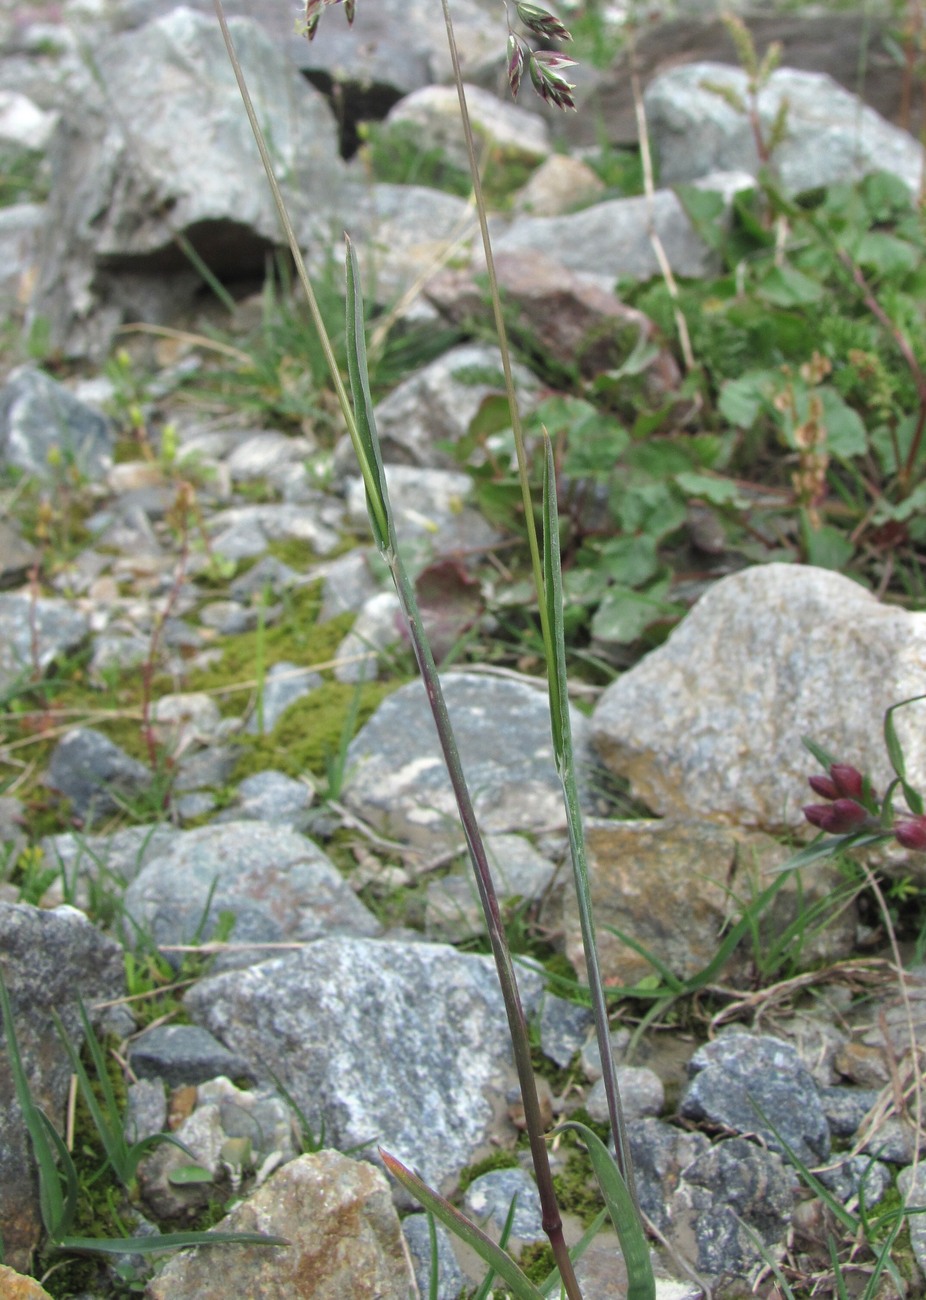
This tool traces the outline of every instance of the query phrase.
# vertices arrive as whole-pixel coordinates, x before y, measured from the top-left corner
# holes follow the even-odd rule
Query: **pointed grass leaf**
[[[485,1233],[463,1215],[443,1197],[434,1191],[400,1161],[380,1148],[380,1154],[388,1171],[428,1210],[462,1241],[473,1249],[500,1277],[517,1300],[544,1300],[543,1294],[525,1275],[515,1262]]]
[[[65,1237],[56,1242],[56,1248],[67,1253],[88,1254],[152,1254],[165,1250],[175,1250],[180,1248],[235,1244],[286,1247],[291,1243],[285,1238],[248,1232],[220,1232],[209,1230],[166,1233],[144,1237],[101,1238]]]
[[[395,541],[389,511],[384,472],[375,425],[366,354],[364,311],[358,263],[352,242],[347,238],[347,283],[346,318],[348,371],[353,402],[357,434],[355,449],[366,491],[368,512],[375,542],[381,553],[394,549]]]
[[[547,665],[551,721],[557,769],[562,774],[565,765],[573,761],[566,671],[562,576],[559,540],[559,524],[556,495],[556,480],[551,441],[544,429],[543,510],[542,558],[544,590],[543,595],[553,642],[553,654]]]
[[[77,1199],[77,1174],[69,1152],[53,1124],[33,1100],[18,1044],[9,996],[3,978],[0,973],[0,1009],[15,1092],[31,1142],[39,1176],[40,1212],[45,1229],[52,1241],[67,1232],[73,1222]]]
[[[649,1248],[632,1196],[608,1148],[592,1130],[578,1121],[569,1121],[559,1128],[577,1132],[587,1147],[594,1171],[620,1243],[628,1275],[627,1300],[655,1300],[655,1284]]]

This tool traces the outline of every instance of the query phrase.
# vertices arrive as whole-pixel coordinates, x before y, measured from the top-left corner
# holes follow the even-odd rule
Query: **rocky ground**
[[[385,570],[368,540],[364,494],[316,348],[289,296],[286,262],[259,292],[279,232],[210,7],[124,0],[100,5],[16,6],[2,18],[0,125],[10,202],[0,210],[0,288],[8,315],[0,406],[0,694],[0,966],[31,1093],[63,1127],[72,1068],[50,1014],[80,1044],[79,997],[114,1058],[130,1141],[170,1130],[189,1150],[161,1144],[142,1160],[127,1198],[111,1181],[108,1211],[91,1188],[102,1161],[87,1115],[76,1115],[85,1158],[75,1236],[167,1231],[216,1223],[287,1237],[285,1250],[238,1246],[177,1253],[152,1276],[141,1255],[105,1267],[50,1251],[7,1049],[0,1063],[0,1229],[5,1265],[42,1276],[52,1296],[357,1296],[428,1296],[431,1250],[426,1218],[386,1182],[375,1147],[397,1153],[499,1233],[514,1195],[513,1248],[535,1252],[545,1236],[523,1147],[503,1013],[446,774]],[[926,1022],[926,975],[894,967],[869,869],[877,870],[890,919],[924,887],[919,857],[892,843],[865,858],[776,875],[802,834],[810,759],[802,735],[889,786],[883,713],[922,691],[926,631],[920,607],[778,550],[764,563],[716,535],[717,516],[692,487],[677,527],[688,566],[658,599],[660,631],[613,604],[575,639],[574,712],[595,904],[625,1110],[664,1296],[778,1294],[777,1268],[799,1294],[833,1294],[829,1239],[864,1295],[922,1294],[926,1248],[915,1216],[891,1249],[892,1271],[870,1281],[896,1206],[921,1200],[918,1058]],[[473,214],[464,193],[375,177],[375,150],[428,159],[450,189],[463,163],[438,6],[361,0],[353,34],[333,7],[312,46],[292,35],[288,4],[230,5],[234,32],[300,236],[337,322],[342,226],[358,244],[368,285],[377,417],[394,504],[505,906],[550,1120],[577,1113],[607,1122],[583,984],[584,967],[541,669],[511,494],[483,490],[510,452],[499,411],[499,350],[487,340]],[[497,96],[497,6],[459,0],[459,33],[496,211],[492,221],[503,291],[523,340],[515,378],[526,413],[552,398],[551,366],[577,366],[582,383],[624,366],[636,400],[690,438],[699,419],[680,351],[614,288],[658,276],[663,255],[679,278],[715,275],[720,262],[669,185],[694,182],[716,195],[721,226],[759,168],[748,117],[730,105],[749,90],[723,27],[687,12],[642,30],[638,53],[662,186],[651,195],[615,196],[588,161],[594,121],[607,122],[611,150],[634,142],[625,64],[575,70],[581,113],[567,121]],[[785,64],[767,90],[791,106],[777,174],[788,195],[885,168],[916,194],[924,152],[898,121],[897,78],[871,19],[865,106],[856,96],[860,17],[757,15],[759,41],[782,39]],[[554,1146],[558,1189],[575,1235],[598,1209],[582,1151],[565,1139]],[[603,1231],[578,1270],[588,1300],[624,1295],[617,1240]],[[481,1274],[440,1229],[438,1298],[456,1300]],[[921,702],[897,718],[910,783],[926,777]]]

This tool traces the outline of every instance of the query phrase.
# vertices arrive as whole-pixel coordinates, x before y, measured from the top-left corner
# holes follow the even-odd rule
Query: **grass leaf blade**
[[[593,1131],[579,1121],[570,1121],[559,1127],[576,1131],[588,1148],[590,1158],[616,1232],[619,1238],[628,1274],[627,1300],[655,1300],[655,1283],[648,1244],[640,1222],[632,1196],[609,1150]]]
[[[389,1172],[428,1210],[466,1244],[470,1246],[498,1275],[518,1300],[544,1300],[543,1293],[534,1286],[507,1253],[503,1250],[485,1233],[463,1215],[443,1197],[434,1191],[396,1158],[379,1149],[381,1156]]]

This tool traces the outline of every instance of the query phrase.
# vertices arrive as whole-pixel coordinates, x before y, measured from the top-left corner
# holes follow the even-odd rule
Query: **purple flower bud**
[[[926,816],[921,815],[899,820],[894,824],[893,832],[897,840],[903,847],[914,850],[926,850]]]
[[[864,776],[856,769],[850,765],[844,764],[832,764],[829,770],[830,777],[840,797],[851,799],[861,798],[863,787]]]
[[[810,805],[803,808],[805,818],[813,825],[830,834],[843,834],[850,833],[860,828],[868,818],[868,812],[853,799],[840,798],[829,804]]]
[[[829,800],[833,800],[839,797],[839,792],[833,781],[828,776],[815,775],[808,777],[808,782],[813,791],[824,798]]]

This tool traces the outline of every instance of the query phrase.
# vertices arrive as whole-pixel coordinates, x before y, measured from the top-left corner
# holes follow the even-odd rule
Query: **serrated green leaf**
[[[916,249],[906,241],[882,231],[868,231],[863,234],[854,247],[854,257],[862,268],[881,276],[901,276],[914,269],[920,261],[920,255]]]
[[[633,537],[622,537],[609,540],[600,546],[596,567],[613,582],[628,587],[636,588],[651,580],[660,568],[655,538],[648,535]]]
[[[814,566],[839,572],[843,571],[853,556],[855,548],[848,536],[840,529],[827,525],[814,528],[804,521],[802,528],[802,537],[807,559]]]
[[[673,187],[686,215],[700,238],[711,250],[720,251],[725,238],[725,223],[726,201],[721,193],[688,184],[680,184]]]
[[[768,370],[749,371],[740,378],[726,381],[722,386],[718,402],[718,409],[723,417],[738,428],[750,429],[767,406],[773,394],[781,385],[781,373]]]
[[[864,423],[858,413],[846,403],[837,390],[827,384],[811,390],[820,397],[823,408],[823,418],[826,430],[826,447],[832,455],[844,460],[863,454],[868,450],[867,432]]]
[[[592,621],[592,635],[597,639],[618,644],[629,644],[639,639],[650,626],[665,619],[680,616],[685,612],[683,607],[665,600],[662,595],[667,589],[667,584],[658,584],[655,592],[640,592],[624,587],[613,587],[608,590]]]

